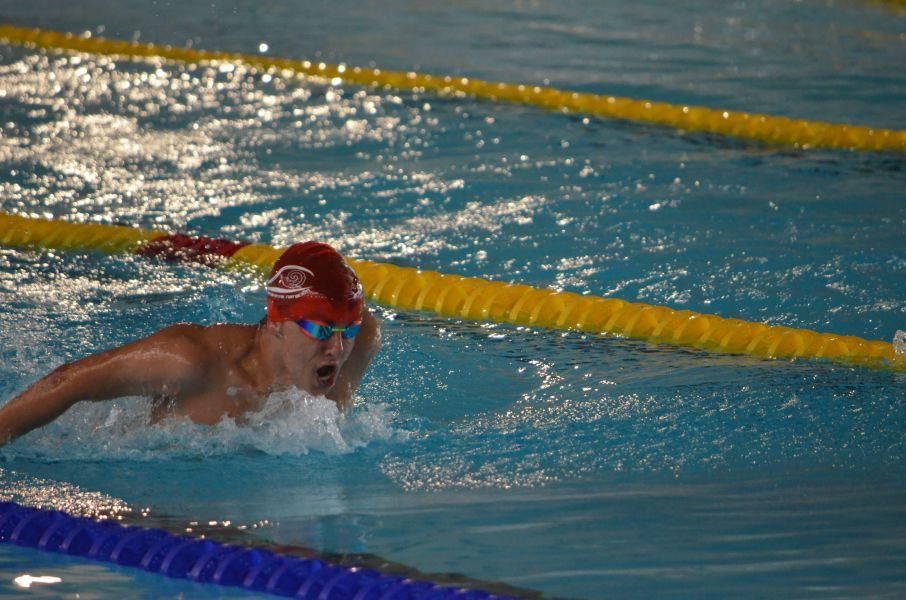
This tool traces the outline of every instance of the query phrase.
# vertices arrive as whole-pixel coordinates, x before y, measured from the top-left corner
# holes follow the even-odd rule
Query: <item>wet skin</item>
[[[200,379],[205,383],[199,386],[194,377],[189,382],[175,382],[155,396],[152,420],[157,421],[169,415],[186,416],[199,423],[214,424],[224,416],[236,418],[250,411],[259,410],[268,393],[280,389],[295,388],[334,399],[342,409],[351,401],[350,394],[344,394],[348,371],[342,369],[352,353],[356,339],[344,340],[338,332],[325,341],[314,340],[292,321],[262,326],[225,326],[204,328],[197,326],[176,326],[173,335],[190,336],[203,354],[195,358],[196,364],[207,364],[207,371]]]
[[[380,345],[380,331],[376,321],[367,311],[363,314],[361,330],[354,340],[343,339],[339,331],[323,342],[310,337],[293,321],[252,325],[174,325],[147,337],[114,349],[90,356],[58,368],[0,409],[0,445],[52,421],[81,400],[105,400],[125,396],[145,396],[153,398],[152,420],[156,421],[169,415],[184,416],[198,423],[214,424],[225,416],[235,418],[261,408],[268,394],[278,390],[296,388],[334,400],[342,410],[350,406],[356,387]],[[345,327],[348,323],[336,323],[336,327]]]

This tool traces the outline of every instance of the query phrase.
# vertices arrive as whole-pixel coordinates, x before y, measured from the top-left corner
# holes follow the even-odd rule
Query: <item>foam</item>
[[[155,460],[163,458],[200,458],[242,454],[261,454],[281,456],[301,456],[313,451],[333,455],[348,454],[373,443],[403,441],[407,438],[407,432],[394,429],[384,405],[359,406],[348,413],[341,412],[334,402],[322,396],[313,396],[301,390],[291,389],[270,394],[261,410],[236,419],[226,418],[213,426],[195,424],[187,419],[171,417],[151,426],[151,403],[147,397],[124,398],[108,403],[81,403],[48,427],[32,432],[5,449],[4,453],[22,457],[37,457],[47,460]]]

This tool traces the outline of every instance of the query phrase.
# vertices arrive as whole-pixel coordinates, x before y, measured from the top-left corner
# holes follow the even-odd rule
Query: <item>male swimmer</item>
[[[276,262],[267,283],[267,316],[257,325],[218,324],[206,327],[192,324],[173,325],[143,339],[61,366],[0,408],[0,446],[55,419],[81,400],[107,400],[125,396],[151,396],[153,423],[169,415],[182,416],[200,424],[214,424],[226,417],[234,418],[262,408],[268,393],[292,387],[333,400],[343,410],[350,405],[354,391],[380,345],[380,332],[376,319],[365,309],[362,285],[351,268],[333,248],[323,243],[309,242],[291,245]]]

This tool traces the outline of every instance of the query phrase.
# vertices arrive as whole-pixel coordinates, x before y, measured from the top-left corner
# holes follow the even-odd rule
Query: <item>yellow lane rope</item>
[[[219,62],[240,63],[265,70],[287,70],[296,74],[341,81],[366,86],[384,86],[396,89],[452,95],[462,94],[482,99],[531,105],[555,111],[571,112],[659,125],[692,132],[705,132],[753,140],[772,145],[792,146],[805,149],[822,147],[869,151],[906,151],[906,131],[793,119],[769,115],[671,104],[630,98],[564,91],[549,87],[486,81],[464,77],[441,76],[411,72],[400,72],[245,54],[201,50],[83,36],[62,32],[0,25],[0,41],[49,49],[68,50],[136,59],[154,57],[186,63]]]
[[[891,343],[750,322],[610,298],[594,297],[427,271],[349,258],[349,263],[357,271],[370,300],[398,309],[432,312],[446,317],[603,334],[612,334],[659,343],[768,358],[793,358],[826,359],[841,363],[906,371],[906,355],[897,355]],[[26,218],[0,213],[0,245],[68,249],[96,249],[107,252],[139,250],[142,244],[165,237],[166,233],[105,225],[83,224]],[[269,270],[283,250],[265,245],[248,245],[235,252],[230,260],[235,266],[250,265],[264,272]]]
[[[0,212],[0,245],[12,247],[35,247],[66,250],[97,250],[108,254],[132,252],[146,242],[165,236],[164,232],[144,230],[121,226],[73,223],[42,219],[22,217]]]

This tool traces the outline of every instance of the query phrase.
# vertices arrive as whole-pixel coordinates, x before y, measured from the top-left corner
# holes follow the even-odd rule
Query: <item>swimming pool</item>
[[[904,374],[804,361],[763,361],[584,335],[451,321],[383,309],[385,342],[352,414],[343,420],[325,403],[294,395],[273,397],[264,416],[250,427],[139,426],[147,414],[139,398],[79,409],[0,452],[3,494],[82,512],[128,507],[181,529],[210,526],[222,535],[338,553],[370,553],[428,572],[453,572],[561,597],[783,595],[899,596],[905,584]],[[527,107],[316,84],[237,69],[123,62],[0,47],[1,211],[132,225],[285,245],[304,237],[324,238],[351,256],[891,341],[906,312],[903,159],[900,155],[794,151],[640,125],[548,113]],[[445,8],[393,1],[378,8],[347,4],[207,3],[117,5],[0,2],[0,15],[14,23],[174,44],[268,54],[553,85],[557,87],[903,129],[902,16],[882,3],[765,2],[734,4],[484,2]],[[57,364],[144,335],[176,321],[255,321],[264,296],[249,277],[129,258],[0,249],[0,396],[5,400]],[[227,594],[0,546],[4,593],[22,570],[62,573],[68,591]]]

